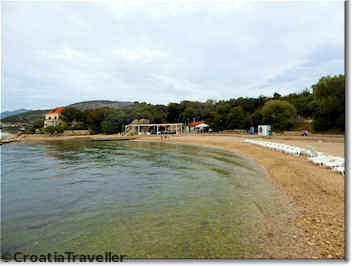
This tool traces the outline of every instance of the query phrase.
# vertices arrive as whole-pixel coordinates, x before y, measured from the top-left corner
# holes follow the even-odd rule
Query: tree
[[[156,106],[151,106],[149,113],[150,113],[150,121],[153,123],[166,123],[167,121],[168,109],[166,106],[160,105],[154,105]]]
[[[248,127],[249,121],[248,123],[248,118],[241,105],[236,107],[233,107],[228,115],[227,120],[228,118],[228,128],[231,129],[244,129]]]
[[[277,131],[282,132],[280,131],[288,130],[293,127],[297,114],[295,107],[287,101],[276,100],[272,100],[267,102],[264,106],[262,110],[263,118],[263,123],[271,125],[273,131]]]
[[[44,124],[44,120],[42,119],[38,119],[40,120],[37,120],[33,123],[31,131],[34,132],[35,132],[36,129],[40,129],[43,128]]]
[[[79,123],[75,124],[68,128],[70,130],[85,130],[87,129],[87,125],[82,122],[77,122]]]
[[[256,110],[251,116],[251,125],[257,127],[257,126],[262,124],[263,122],[263,115],[261,109],[260,110]]]
[[[227,129],[227,119],[225,116],[225,115],[217,113],[218,112],[210,112],[209,117],[206,121],[206,122],[210,127],[211,128],[216,131],[220,131],[226,129]]]
[[[318,131],[322,131],[332,129],[338,129],[344,131],[345,129],[345,79],[344,75],[340,75],[331,77],[330,76],[322,77],[317,84],[312,86],[313,90],[314,99],[318,107],[318,111],[313,118],[313,126],[314,130]]]
[[[106,107],[102,107],[92,110],[87,110],[86,114],[85,112],[85,117],[86,123],[91,130],[95,133],[100,133],[101,131],[101,124],[105,119],[106,118],[109,111],[111,111],[111,108]]]
[[[121,128],[121,124],[120,121],[113,119],[108,119],[110,120],[105,120],[101,122],[101,130],[103,134],[112,134],[120,132]]]
[[[307,118],[312,118],[313,114],[317,112],[317,106],[314,100],[313,95],[307,88],[300,93],[292,93],[286,96],[281,97],[281,100],[285,100],[294,105],[296,109],[298,114],[302,117]]]
[[[74,121],[82,121],[83,119],[83,115],[81,111],[73,107],[65,107],[63,111],[61,113],[61,119],[69,124],[73,123],[71,122]]]
[[[180,115],[183,110],[182,106],[180,104],[176,103],[169,103],[167,109],[167,118],[168,122],[173,123],[179,122],[180,120]]]

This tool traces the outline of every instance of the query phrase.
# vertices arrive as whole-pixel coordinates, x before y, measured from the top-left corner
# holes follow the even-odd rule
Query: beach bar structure
[[[209,127],[204,121],[199,121],[195,122],[189,123],[187,129],[189,133],[203,133],[208,132],[210,128]]]
[[[125,132],[127,132],[131,129],[136,129],[136,130],[139,135],[146,132],[150,132],[151,127],[154,133],[159,134],[162,132],[171,132],[170,128],[171,129],[177,134],[179,134],[183,133],[183,124],[181,123],[175,123],[155,124],[150,124],[140,123],[142,124],[136,123],[131,123],[133,124],[125,125]],[[161,128],[165,130],[160,130]]]

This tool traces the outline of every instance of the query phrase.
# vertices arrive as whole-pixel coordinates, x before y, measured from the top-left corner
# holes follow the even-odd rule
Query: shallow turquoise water
[[[2,251],[11,254],[17,251],[33,254],[70,251],[95,254],[110,251],[133,258],[197,258],[208,257],[233,258],[254,255],[264,246],[267,234],[265,224],[265,214],[277,215],[288,210],[280,202],[280,194],[268,183],[263,171],[244,158],[225,151],[192,146],[155,143],[121,142],[65,142],[36,144],[14,143],[2,146]]]

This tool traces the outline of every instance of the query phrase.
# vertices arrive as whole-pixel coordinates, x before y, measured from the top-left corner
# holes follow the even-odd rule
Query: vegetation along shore
[[[253,98],[242,97],[219,101],[209,100],[204,102],[194,101],[183,101],[166,105],[155,105],[142,102],[93,101],[74,104],[65,107],[61,114],[63,121],[62,125],[53,128],[49,126],[43,133],[61,133],[65,130],[83,130],[88,129],[94,134],[114,134],[124,132],[124,126],[129,124],[136,119],[146,119],[153,123],[182,123],[187,124],[194,121],[205,121],[213,131],[220,131],[237,129],[248,130],[250,126],[256,126],[262,124],[269,124],[274,132],[281,132],[287,130],[299,130],[304,129],[317,132],[343,133],[345,129],[345,78],[343,74],[336,76],[327,76],[323,77],[309,89],[302,90],[301,92],[284,95],[274,93],[272,97],[264,96]],[[35,110],[6,117],[1,120],[3,129],[32,133],[44,127],[44,114],[50,110]]]

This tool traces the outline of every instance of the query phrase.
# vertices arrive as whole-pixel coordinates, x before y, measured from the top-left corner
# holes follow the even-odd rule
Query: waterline
[[[60,142],[37,144],[13,143],[3,147],[4,163],[3,193],[4,197],[3,220],[3,250],[10,252],[18,251],[35,253],[68,250],[77,252],[94,253],[109,250],[137,258],[179,258],[222,257],[232,258],[255,255],[263,247],[267,237],[266,219],[267,215],[276,216],[289,215],[289,210],[281,201],[281,195],[267,181],[265,173],[246,159],[229,152],[216,149],[158,143],[124,142]]]

